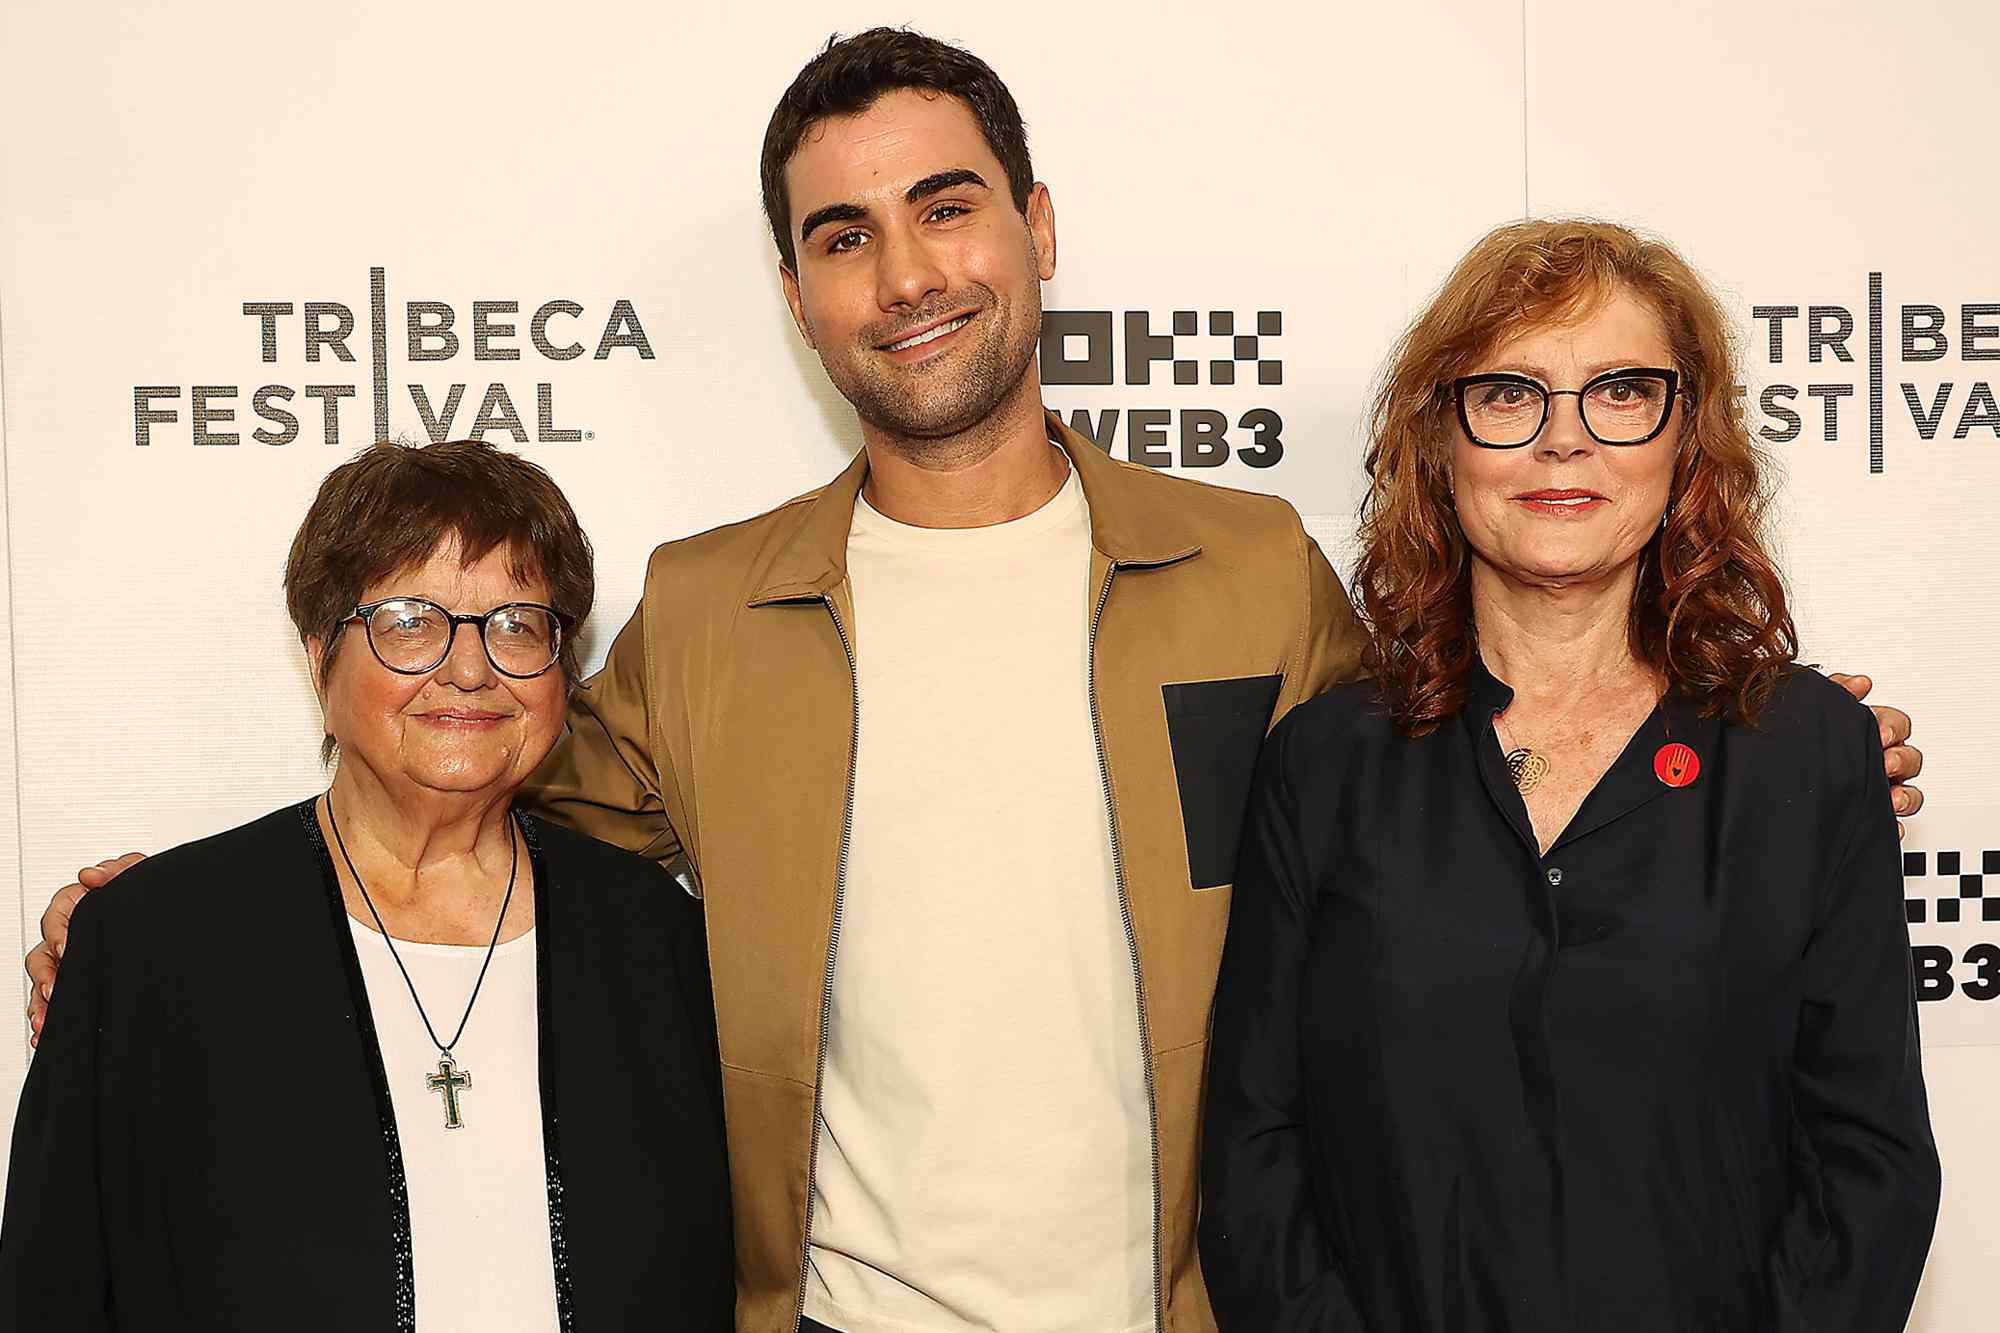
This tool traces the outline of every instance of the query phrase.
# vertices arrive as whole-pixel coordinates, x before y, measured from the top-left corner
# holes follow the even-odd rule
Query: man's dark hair
[[[765,136],[760,167],[763,205],[779,252],[786,267],[796,269],[795,239],[789,234],[789,199],[783,171],[809,130],[822,119],[863,113],[884,94],[903,89],[925,89],[957,97],[970,108],[988,144],[1005,171],[1014,205],[1024,214],[1034,180],[1025,127],[1013,96],[987,63],[962,48],[907,29],[877,27],[842,40],[836,33],[824,50],[802,69],[776,105]]]

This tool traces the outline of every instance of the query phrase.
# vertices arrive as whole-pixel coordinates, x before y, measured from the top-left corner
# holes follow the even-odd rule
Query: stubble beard
[[[877,355],[873,341],[858,347],[853,358],[839,365],[822,357],[828,377],[865,423],[877,429],[897,451],[922,466],[950,466],[979,451],[980,428],[1018,391],[1036,354],[1041,322],[1039,285],[1030,282],[1022,308],[1011,312],[989,289],[980,288],[976,305],[960,296],[939,304],[941,311],[975,305],[976,315],[964,332],[978,335],[974,346],[947,353],[940,365],[921,365],[906,369],[870,363]]]

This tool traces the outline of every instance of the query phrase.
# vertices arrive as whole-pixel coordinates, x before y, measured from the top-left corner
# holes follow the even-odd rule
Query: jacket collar
[[[855,505],[867,473],[867,455],[863,449],[835,479],[815,494],[796,502],[806,508],[802,521],[778,551],[749,601],[750,606],[821,598],[846,579],[846,550]]]
[[[1048,437],[1066,452],[1076,470],[1089,512],[1093,547],[1116,565],[1144,567],[1166,566],[1200,553],[1201,547],[1179,508],[1146,490],[1157,480],[1118,462],[1045,408]],[[801,523],[777,553],[749,602],[752,606],[822,597],[846,579],[846,551],[854,509],[868,472],[867,454],[863,449],[831,483],[799,503],[807,508]]]
[[[1093,547],[1117,566],[1156,567],[1175,563],[1198,554],[1202,549],[1182,506],[1174,504],[1161,479],[1143,467],[1119,463],[1088,439],[1062,422],[1055,412],[1045,413],[1050,438],[1066,451],[1076,469],[1089,509]]]

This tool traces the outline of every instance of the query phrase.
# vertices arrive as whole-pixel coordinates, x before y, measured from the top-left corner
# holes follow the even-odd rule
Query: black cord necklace
[[[409,973],[344,844],[329,792],[323,797],[329,823],[341,856],[404,980],[431,1041],[439,1050],[438,1073],[426,1075],[427,1090],[443,1093],[446,1130],[463,1128],[459,1094],[473,1085],[471,1071],[459,1069],[453,1051],[465,1029],[495,951],[515,885],[520,851],[511,811],[509,815],[510,851],[510,872],[503,903],[475,984],[460,1022],[450,1042],[440,1042]]]

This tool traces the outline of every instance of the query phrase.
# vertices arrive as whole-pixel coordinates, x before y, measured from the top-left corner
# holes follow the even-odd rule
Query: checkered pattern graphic
[[[1082,310],[1044,310],[1041,341],[1043,383],[1049,385],[1149,386],[1162,376],[1177,387],[1250,385],[1277,386],[1284,384],[1282,348],[1285,320],[1283,310],[1266,309],[1244,312],[1223,309],[1125,310]]]
[[[1283,384],[1283,360],[1266,354],[1265,340],[1283,336],[1282,311],[1268,310],[1255,312],[1255,333],[1237,332],[1236,311],[1212,310],[1205,313],[1209,338],[1228,340],[1231,356],[1208,360],[1209,383],[1213,385],[1235,385],[1239,363],[1254,364],[1256,382],[1261,385]],[[1183,356],[1177,340],[1199,337],[1203,312],[1178,309],[1171,314],[1171,336],[1163,339],[1148,333],[1143,336],[1161,346],[1150,355],[1171,357],[1172,379],[1176,386],[1200,385],[1201,361]],[[1133,336],[1131,322],[1135,315],[1128,311],[1128,342]]]
[[[1238,333],[1234,311],[1209,311],[1207,320],[1209,336],[1230,339],[1231,357],[1209,361],[1209,383],[1217,385],[1235,384],[1238,363],[1255,363],[1256,383],[1263,385],[1282,384],[1282,361],[1264,356],[1263,340],[1282,336],[1282,311],[1257,311],[1255,333]],[[1179,311],[1173,316],[1176,336],[1193,336],[1197,327],[1195,311]],[[1183,364],[1193,373],[1193,362],[1176,362],[1176,383],[1185,383],[1180,377]]]
[[[1903,872],[1906,882],[1906,920],[1911,924],[1937,923],[1951,924],[1963,921],[2000,922],[2000,848],[1978,852],[1978,871],[1971,870],[1972,854],[1958,851],[1911,851],[1903,853]],[[1927,878],[1944,881],[1951,890],[1933,898],[1912,894],[1910,881]],[[1992,897],[1987,894],[1989,876],[1994,880]]]

